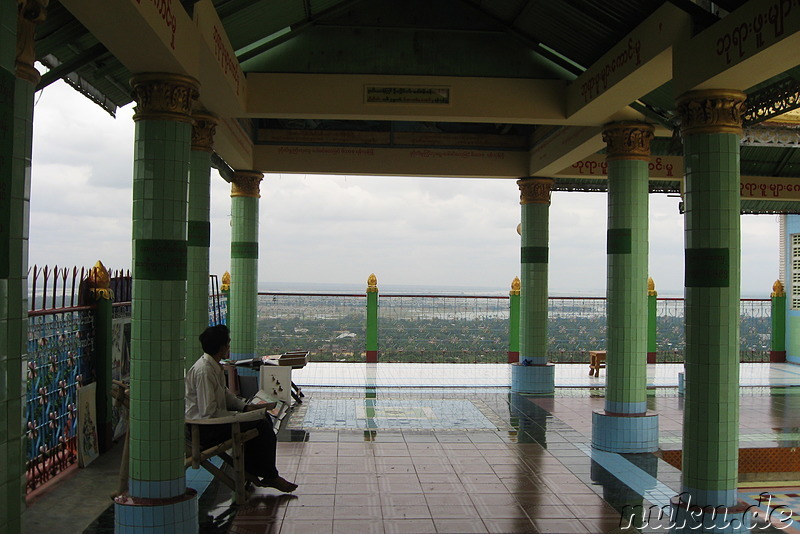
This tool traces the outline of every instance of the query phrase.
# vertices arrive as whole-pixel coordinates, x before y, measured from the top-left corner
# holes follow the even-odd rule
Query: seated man
[[[219,361],[229,356],[230,344],[229,329],[224,325],[218,325],[206,329],[199,337],[204,353],[186,374],[185,385],[185,419],[203,419],[229,416],[236,412],[249,411],[265,407],[267,405],[247,405],[244,400],[237,397],[226,388],[225,376]],[[249,480],[258,486],[275,488],[283,492],[293,492],[298,486],[280,477],[275,464],[277,440],[269,416],[258,421],[242,423],[241,428],[242,432],[256,427],[260,433],[257,437],[246,442],[244,446],[245,469]],[[231,426],[226,425],[199,425],[201,447],[206,448],[231,438]]]

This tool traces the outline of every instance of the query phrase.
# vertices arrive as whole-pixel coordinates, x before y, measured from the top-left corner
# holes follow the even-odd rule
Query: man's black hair
[[[226,325],[218,325],[207,327],[199,337],[200,342],[204,352],[210,355],[215,355],[230,341],[229,330]]]

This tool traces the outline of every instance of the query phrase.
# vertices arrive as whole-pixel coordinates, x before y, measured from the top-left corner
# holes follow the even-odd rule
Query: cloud
[[[260,248],[259,279],[262,283],[277,282],[363,284],[370,273],[375,272],[381,283],[393,285],[463,286],[508,288],[512,279],[520,273],[518,224],[520,220],[519,190],[514,180],[295,175],[266,175],[261,185],[259,241]],[[131,105],[119,111],[116,121],[60,81],[46,88],[35,108],[30,239],[30,263],[90,266],[100,258],[106,265],[125,269],[130,265],[132,157],[134,133]],[[550,215],[550,264],[549,281],[550,293],[604,295],[606,282],[606,252],[607,198],[605,194],[554,192]],[[677,210],[679,199],[658,195],[650,195],[650,272],[661,294],[683,294],[683,217]],[[742,294],[767,296],[777,275],[778,224],[775,216],[744,216],[742,220]],[[230,185],[212,171],[210,270],[216,275],[230,269]]]

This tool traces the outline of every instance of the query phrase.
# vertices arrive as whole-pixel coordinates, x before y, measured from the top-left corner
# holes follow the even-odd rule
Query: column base
[[[184,494],[169,498],[145,498],[122,495],[115,498],[115,534],[129,534],[144,532],[167,532],[175,534],[196,534],[199,528],[198,517],[198,502],[196,489],[187,488]]]
[[[602,410],[592,412],[592,447],[599,450],[618,453],[640,453],[655,452],[658,448],[658,415],[652,411],[641,415],[611,414]]]
[[[672,498],[670,502],[671,509],[670,534],[695,534],[699,532],[730,533],[751,532],[756,525],[752,512],[755,507],[741,501],[735,506],[720,506],[714,507],[710,505],[702,507],[691,504],[689,496],[684,493]]]
[[[366,363],[377,363],[378,361],[378,352],[377,350],[371,351],[373,350],[369,350],[367,351],[366,352]]]
[[[647,352],[647,363],[649,364],[653,364],[657,363],[657,352]]]
[[[517,351],[508,351],[508,362],[509,364],[518,363],[519,361],[519,352]]]
[[[511,365],[512,371],[511,392],[516,393],[547,395],[553,395],[555,386],[554,385],[555,365],[551,363],[540,365],[532,365],[524,366],[516,363]]]

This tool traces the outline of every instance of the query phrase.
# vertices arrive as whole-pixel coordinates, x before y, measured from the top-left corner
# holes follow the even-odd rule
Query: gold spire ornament
[[[368,278],[367,282],[368,286],[366,290],[367,293],[376,292],[378,292],[377,282],[377,278],[375,274],[373,272]]]
[[[652,277],[648,277],[648,296],[656,296],[658,295],[656,290],[654,281]]]
[[[110,276],[107,270],[104,266],[101,261],[98,260],[93,268],[89,272],[88,277],[88,281],[90,288],[90,294],[97,300],[104,299],[109,300],[113,300],[113,292],[110,288]]]
[[[521,282],[519,277],[514,277],[516,278],[512,281],[511,288],[509,295],[520,295],[521,289]]]
[[[222,275],[221,287],[222,288],[220,288],[222,292],[228,292],[230,289],[231,278],[231,274],[227,271]]]
[[[776,280],[773,285],[772,290],[771,297],[785,297],[786,295],[783,283],[779,280]]]

